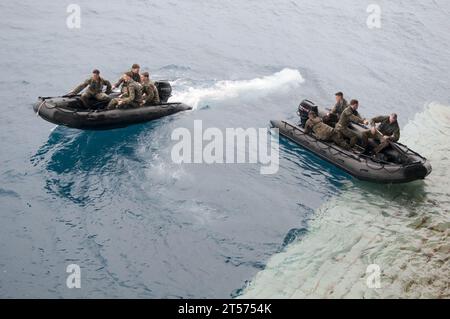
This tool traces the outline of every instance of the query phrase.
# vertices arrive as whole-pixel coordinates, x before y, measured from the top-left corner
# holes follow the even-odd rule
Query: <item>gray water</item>
[[[44,1],[0,2],[0,95],[3,101],[0,119],[0,297],[147,297],[229,297],[239,295],[276,297],[345,296],[448,297],[448,193],[447,167],[450,57],[448,53],[450,4],[446,1],[381,1],[381,29],[367,28],[367,4],[356,1],[165,1],[78,1],[82,11],[81,29],[68,29],[66,23],[68,1]],[[201,119],[205,127],[267,127],[269,119],[294,118],[298,101],[306,96],[325,106],[331,105],[338,89],[359,100],[362,114],[368,117],[396,110],[402,129],[402,141],[431,158],[434,171],[429,179],[401,188],[383,188],[362,184],[288,141],[280,142],[280,171],[274,175],[259,175],[259,165],[175,165],[171,160],[171,133],[177,126],[192,129],[194,120]],[[174,84],[173,98],[194,105],[194,110],[150,123],[104,132],[86,132],[55,126],[35,116],[30,107],[38,96],[62,95],[86,78],[93,68],[99,68],[106,79],[114,80],[133,63],[138,63],[156,79],[168,79]],[[401,251],[406,274],[416,274],[414,278],[393,280],[382,290],[367,290],[354,278],[362,275],[368,262],[380,262],[390,279],[398,264],[390,262]],[[366,230],[366,217],[372,239],[383,230],[383,240],[361,241],[361,248],[340,256],[343,263],[328,268],[340,247],[352,247]],[[82,289],[66,288],[67,264],[78,263],[82,270]],[[409,251],[391,243],[420,236],[435,249],[436,260],[417,242]],[[407,225],[431,216],[417,231]],[[349,225],[330,229],[330,218]],[[366,261],[367,244],[378,257]],[[307,242],[320,244],[311,256]],[[299,277],[297,269],[304,266],[312,270]],[[354,214],[353,204],[365,214]],[[326,208],[336,204],[338,213]],[[354,203],[339,209],[346,202]]]

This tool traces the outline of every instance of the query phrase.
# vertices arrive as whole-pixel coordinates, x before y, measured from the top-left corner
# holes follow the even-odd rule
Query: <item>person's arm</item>
[[[382,122],[385,118],[385,116],[379,116],[372,118],[370,122],[371,127],[372,126],[374,126],[378,123]]]
[[[112,90],[112,87],[110,81],[106,80],[103,80],[103,84],[106,85],[106,89],[105,93],[107,94],[110,94]]]
[[[81,92],[84,88],[88,86],[90,82],[90,79],[85,80],[83,83],[82,83],[76,87],[71,91],[70,90],[69,94],[73,94],[75,95]]]
[[[123,80],[124,79],[120,78],[119,79],[113,86],[113,88],[117,88],[118,87],[122,84]]]
[[[312,121],[309,119],[308,119],[305,124],[305,128],[304,130],[306,134],[310,134],[312,130]]]
[[[398,126],[394,131],[390,138],[389,139],[394,142],[397,142],[399,140],[400,136],[400,130]]]
[[[145,103],[147,103],[153,100],[154,98],[154,93],[151,87],[146,87],[145,98]]]
[[[152,90],[154,95],[154,99],[158,104],[160,101],[159,93],[157,88],[153,83],[152,85]]]
[[[365,119],[363,119],[358,115],[359,116],[352,114],[349,117],[350,121],[357,123],[363,124],[365,121]]]

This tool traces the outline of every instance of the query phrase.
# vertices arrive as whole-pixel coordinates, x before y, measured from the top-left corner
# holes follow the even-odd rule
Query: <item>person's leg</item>
[[[118,106],[118,108],[125,109],[136,108],[140,106],[140,105],[135,102],[131,102],[133,103],[122,104]]]
[[[343,138],[339,132],[334,132],[331,137],[331,140],[337,145],[341,147],[346,150],[350,150],[350,146],[348,144]]]
[[[338,130],[340,134],[341,134],[346,137],[350,139],[350,143],[349,141],[350,147],[352,147],[356,144],[358,136],[352,131],[348,128],[344,128],[340,127]]]
[[[116,104],[116,108],[120,109],[124,109],[135,108],[139,107],[140,105],[134,102],[130,103],[123,103],[119,105],[118,104],[117,102]],[[113,100],[115,100],[114,98]],[[111,102],[110,103],[111,105]]]
[[[324,123],[332,127],[333,127],[333,123],[332,116],[334,114],[331,114],[323,116],[322,120],[323,122]]]
[[[89,101],[94,95],[91,92],[87,91],[83,93],[82,92],[80,99],[86,109],[90,108]]]
[[[358,135],[352,131],[348,129],[347,128],[348,132],[347,134],[350,136],[350,143],[349,143],[352,148],[355,144],[356,144],[358,139]]]
[[[119,99],[117,98],[115,98],[111,100],[107,106],[106,109],[110,110],[115,109],[119,106],[118,105]]]
[[[118,110],[119,109],[126,109],[133,108],[134,106],[134,104],[128,103],[124,104],[126,103],[121,103],[123,104],[117,105]]]
[[[111,99],[108,95],[102,92],[103,93],[98,93],[95,95],[95,99],[98,101],[102,101],[109,102]]]
[[[362,134],[362,147],[365,148],[367,147],[369,138],[373,138],[375,137],[372,132],[371,130],[364,130]]]
[[[330,126],[334,128],[336,125],[339,119],[337,115],[333,113],[332,112],[329,116],[329,126]]]
[[[390,144],[390,141],[386,139],[385,139],[381,136],[376,138],[380,140],[380,144],[374,149],[374,153],[377,154],[380,152]]]

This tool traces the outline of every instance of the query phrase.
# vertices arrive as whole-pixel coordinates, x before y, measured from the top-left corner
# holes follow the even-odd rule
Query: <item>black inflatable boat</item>
[[[147,105],[137,108],[106,110],[106,102],[101,102],[91,101],[92,108],[88,109],[84,108],[79,96],[70,97],[66,96],[60,97],[39,97],[38,102],[34,104],[33,108],[37,115],[49,122],[59,125],[64,125],[73,128],[91,130],[101,130],[124,127],[134,124],[146,122],[180,112],[192,109],[193,108],[183,103],[167,102],[171,94],[171,85],[167,82],[155,82],[161,99],[161,103],[153,105]],[[120,93],[112,93],[110,97],[117,97]]]
[[[332,142],[326,142],[318,140],[313,134],[306,134],[303,127],[309,110],[316,110],[321,117],[326,113],[309,100],[305,100],[300,103],[299,110],[301,121],[297,124],[286,121],[276,120],[271,120],[271,126],[279,129],[279,134],[298,144],[357,178],[361,180],[382,183],[403,183],[425,178],[430,173],[432,169],[428,160],[401,143],[392,143],[382,151],[380,156],[376,157],[371,155],[371,151],[378,143],[371,140],[366,150],[362,153],[347,151],[336,145]],[[362,125],[355,124],[351,124],[351,128],[361,139],[361,133],[367,128]]]

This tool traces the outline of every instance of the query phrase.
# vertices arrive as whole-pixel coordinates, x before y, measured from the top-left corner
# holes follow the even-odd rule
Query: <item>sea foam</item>
[[[225,100],[250,95],[257,97],[264,96],[280,90],[286,90],[294,88],[305,81],[299,71],[294,69],[286,68],[271,75],[253,79],[232,81],[228,80],[224,81],[219,81],[209,87],[199,88],[193,87],[189,87],[185,90],[180,92],[175,92],[169,101],[180,101],[192,106],[195,109],[200,105],[215,101]]]

